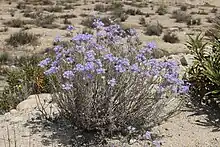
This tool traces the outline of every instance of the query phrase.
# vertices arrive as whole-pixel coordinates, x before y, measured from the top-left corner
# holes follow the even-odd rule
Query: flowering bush
[[[58,105],[62,114],[76,126],[83,129],[92,131],[96,130],[109,134],[125,130],[129,126],[133,126],[136,128],[143,127],[147,127],[162,120],[165,115],[161,116],[161,112],[166,105],[171,100],[179,95],[188,91],[188,87],[183,81],[179,79],[178,68],[177,64],[172,60],[165,61],[154,59],[150,56],[156,47],[153,42],[147,43],[145,46],[141,47],[138,41],[138,34],[132,29],[126,32],[121,29],[119,25],[114,25],[106,26],[99,20],[95,20],[93,24],[95,27],[95,31],[94,35],[90,34],[78,34],[70,39],[71,47],[66,47],[59,45],[54,47],[55,56],[47,58],[40,62],[39,66],[45,68],[44,74],[50,77],[56,77],[58,84],[54,84],[54,98]],[[70,28],[68,31],[72,31]]]

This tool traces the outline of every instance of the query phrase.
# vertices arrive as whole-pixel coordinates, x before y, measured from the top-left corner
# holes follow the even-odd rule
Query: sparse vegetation
[[[177,20],[175,21],[180,23],[181,22],[186,22],[190,20],[191,19],[191,15],[190,15],[183,11],[178,10],[175,10],[174,12],[173,10],[172,17],[173,18]]]
[[[163,39],[164,41],[170,43],[178,43],[180,41],[176,33],[175,33],[171,31],[168,31],[164,34]]]
[[[31,21],[25,20],[26,21],[19,19],[12,19],[12,20],[5,22],[4,25],[8,26],[6,27],[11,27],[20,28],[27,24],[33,24],[33,21],[29,20]]]
[[[212,8],[211,11],[211,13],[217,13],[218,9],[216,8]]]
[[[167,6],[165,5],[160,5],[156,12],[157,13],[160,15],[165,15],[166,14],[168,10],[167,11]]]
[[[53,23],[55,19],[55,15],[51,14],[52,15],[45,15],[41,14],[40,16],[36,18],[35,23],[36,25],[40,27],[47,28],[52,25],[53,27]]]
[[[60,6],[57,5],[53,6],[51,8],[51,6],[44,9],[45,11],[52,12],[62,12],[63,10],[64,9]]]
[[[139,24],[143,25],[144,27],[146,24],[146,22],[144,17],[141,17],[139,20]]]
[[[181,5],[180,8],[181,11],[187,11],[187,5]]]
[[[9,45],[10,45],[14,47],[18,47],[20,45],[24,45],[28,44],[33,45],[37,45],[38,43],[38,38],[35,34],[24,31],[21,31],[17,32],[11,35],[10,36],[9,38],[5,40],[8,46]]]
[[[144,34],[147,35],[152,36],[153,35],[160,36],[162,34],[163,30],[163,26],[161,24],[157,23],[158,24],[147,24],[146,27]]]

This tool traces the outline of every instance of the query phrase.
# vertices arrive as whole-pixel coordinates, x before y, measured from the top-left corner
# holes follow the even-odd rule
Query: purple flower
[[[74,30],[76,28],[74,26],[70,25],[68,25],[67,30],[70,31]]]
[[[95,19],[93,23],[94,27],[98,28],[102,28],[104,25],[104,23],[99,19]]]
[[[125,72],[126,70],[127,69],[120,64],[117,65],[115,65],[115,70],[121,73]]]
[[[105,69],[101,68],[97,68],[99,69],[96,69],[97,74],[100,74],[105,73]]]
[[[130,68],[132,72],[139,72],[140,70],[137,63],[136,63],[132,65],[131,66]]]
[[[113,62],[115,58],[114,58],[113,54],[109,53],[111,54],[107,54],[102,57],[106,60],[110,60],[108,61]]]
[[[101,60],[100,59],[96,59],[95,62],[99,67],[102,67],[103,66]]]
[[[84,71],[85,69],[85,67],[81,64],[77,64],[75,68],[74,69],[78,71]]]
[[[74,75],[74,73],[73,72],[69,70],[70,71],[66,71],[63,73],[63,77],[67,79],[71,79]]]
[[[136,57],[136,59],[140,62],[146,61],[146,57],[142,54],[138,54]]]
[[[74,61],[75,60],[71,57],[67,57],[66,59],[67,63],[73,63]]]
[[[157,147],[160,147],[161,146],[160,142],[155,140],[156,141],[151,142]]]
[[[93,62],[87,62],[84,67],[86,71],[87,70],[94,70],[95,66]]]
[[[52,67],[50,68],[43,73],[46,75],[50,75],[56,73],[58,69],[57,67]]]
[[[56,56],[56,60],[58,60],[62,58],[63,54],[62,53],[58,53]]]
[[[88,41],[92,39],[93,37],[93,35],[91,34],[77,34],[76,36],[72,38],[72,41]]]
[[[125,66],[130,66],[130,61],[128,59],[124,58],[123,58],[119,60],[118,61],[119,64],[123,64]]]
[[[138,35],[137,34],[136,30],[131,28],[130,30],[129,28],[129,34],[132,36]]]
[[[54,42],[58,42],[62,41],[62,40],[60,36],[56,36],[54,40]]]
[[[56,60],[52,62],[51,65],[53,67],[57,67],[59,62]]]
[[[61,51],[60,50],[62,49],[62,46],[58,45],[54,47],[54,51],[57,53]]]
[[[62,89],[65,90],[71,90],[73,86],[72,84],[66,83],[64,84],[62,84]]]
[[[187,85],[183,85],[185,86],[181,86],[179,87],[179,91],[178,92],[182,94],[188,93],[189,91],[189,86]]]
[[[155,49],[156,47],[156,43],[154,42],[149,42],[147,45],[148,48],[151,49]]]
[[[90,50],[85,53],[85,58],[87,61],[91,61],[95,60],[95,55],[96,55],[94,51],[92,50]]]
[[[145,139],[149,140],[153,139],[151,137],[151,132],[147,131],[146,132],[143,136]]]
[[[112,79],[108,81],[108,84],[112,87],[114,87],[116,83],[116,82],[115,78],[112,78]]]
[[[47,58],[43,60],[38,64],[38,66],[43,67],[47,66],[52,60],[50,59],[52,58]]]

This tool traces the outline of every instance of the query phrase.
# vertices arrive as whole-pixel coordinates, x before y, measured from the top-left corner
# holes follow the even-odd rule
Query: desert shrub
[[[212,36],[216,36],[218,39],[220,36],[220,16],[218,15],[216,15],[215,18],[210,18],[209,22],[210,21],[213,23],[211,27],[207,30],[205,34],[206,36],[210,36],[210,39],[214,37]]]
[[[24,45],[28,44],[33,45],[37,45],[38,43],[38,38],[35,34],[24,31],[21,31],[17,32],[13,34],[11,34],[9,38],[5,40],[7,44],[8,45],[12,45],[10,46],[16,47],[20,45]]]
[[[86,18],[81,21],[81,25],[85,26],[89,28],[93,28],[93,22],[95,18],[96,17],[88,17]]]
[[[25,9],[26,7],[26,6],[25,2],[18,2],[17,7],[16,5],[17,9]]]
[[[175,10],[174,12],[173,10],[172,17],[172,18],[176,19],[176,22],[186,22],[191,19],[191,15],[190,15],[185,12],[179,10]]]
[[[180,8],[181,11],[187,11],[187,5],[181,5]]]
[[[109,8],[107,8],[109,7],[102,4],[96,4],[94,8],[95,11],[104,12],[108,11]]]
[[[144,15],[144,13],[139,9],[129,9],[125,10],[125,12],[126,14],[135,16],[136,15]]]
[[[86,19],[82,20],[81,24],[84,26],[88,27],[89,28],[94,28],[94,24],[93,23],[96,18],[94,17],[87,17]],[[98,18],[105,24],[103,25],[108,26],[112,24],[113,23],[111,19],[115,19],[114,18],[106,17],[101,17],[103,18]]]
[[[12,19],[12,20],[5,22],[4,25],[8,25],[6,26],[11,27],[20,28],[29,23],[30,24],[34,22],[30,21],[26,21],[19,19]]]
[[[144,15],[146,14],[139,9],[136,10],[136,15]]]
[[[4,52],[0,53],[0,65],[3,64],[5,64],[9,59],[9,54],[7,52]]]
[[[141,17],[139,20],[139,24],[143,25],[144,27],[146,24],[146,22],[144,17]]]
[[[0,32],[7,32],[8,31],[8,27],[2,27],[4,28],[0,28]]]
[[[67,10],[74,10],[75,8],[75,6],[70,4],[64,4],[64,8],[62,9]]]
[[[201,25],[201,18],[191,18],[193,19],[188,19],[186,23],[188,24],[186,25]]]
[[[122,2],[111,2],[113,3],[109,6],[109,10],[113,10],[122,9],[124,6]]]
[[[168,12],[167,7],[168,6],[162,5],[160,5],[156,12],[157,13],[160,15],[164,15],[167,14],[167,10]]]
[[[93,34],[94,33],[92,29],[90,28],[84,27],[82,31],[82,34]]]
[[[35,23],[36,25],[40,27],[47,27],[48,25],[52,25],[55,20],[56,17],[52,14],[46,14],[48,15],[41,14],[36,18]]]
[[[192,67],[190,67],[187,76],[188,79],[191,84],[190,88],[192,96],[192,100],[198,104],[203,104],[211,106],[213,108],[220,108],[220,71],[220,43],[218,38],[215,38],[208,41],[204,41],[203,36],[202,37],[200,33],[196,38],[189,37],[190,41],[189,39],[187,46],[190,50],[194,56],[194,63]]]
[[[152,36],[153,35],[160,36],[162,34],[163,30],[163,26],[161,24],[157,23],[158,24],[148,24],[146,25],[146,29],[143,31],[145,31],[144,34],[147,35]]]
[[[51,92],[52,89],[49,83],[49,79],[43,74],[43,69],[38,66],[37,66],[42,57],[32,56],[30,57],[22,57],[16,60],[18,68],[8,71],[6,76],[8,85],[0,96],[0,110],[4,112],[5,112],[11,109],[16,108],[17,104],[24,100],[30,95],[32,94],[45,93]]]
[[[44,9],[45,11],[52,12],[62,12],[63,10],[64,9],[60,6],[57,5],[53,6],[51,8],[51,6]]]
[[[120,17],[120,21],[123,22],[125,22],[128,18],[129,16],[125,14],[122,14]]]
[[[68,20],[68,18],[64,18],[63,23],[66,24],[71,24],[71,21]]]
[[[128,11],[127,9],[125,13],[129,15],[136,15],[136,10],[134,9],[128,9]]]
[[[59,18],[76,18],[78,17],[74,14],[62,14],[64,15],[60,15]]]
[[[211,11],[211,13],[217,13],[218,9],[216,8],[212,8]]]
[[[174,32],[169,31],[165,33],[163,37],[163,39],[165,42],[174,43],[178,43],[180,41],[178,37]]]
[[[177,71],[177,64],[171,60],[165,61],[156,60],[151,57],[151,53],[155,48],[155,43],[148,43],[143,47],[137,45],[137,35],[134,29],[129,31],[131,35],[125,35],[126,33],[121,29],[119,25],[111,25],[103,28],[104,24],[97,19],[94,23],[95,27],[95,34],[78,34],[71,38],[71,47],[67,48],[60,46],[55,47],[56,56],[53,58],[48,57],[40,62],[39,66],[45,69],[44,75],[56,77],[58,84],[54,84],[54,92],[53,97],[60,109],[61,114],[75,126],[83,130],[88,131],[102,132],[103,135],[112,135],[118,132],[122,132],[129,133],[125,130],[131,126],[138,129],[154,125],[162,120],[167,116],[162,114],[164,106],[176,97],[188,90],[188,86],[186,86],[182,80],[180,80]],[[53,78],[50,83],[53,85]]]

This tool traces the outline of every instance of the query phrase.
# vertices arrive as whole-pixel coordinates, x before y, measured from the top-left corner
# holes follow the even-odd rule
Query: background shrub
[[[178,43],[180,41],[178,37],[174,32],[169,31],[165,33],[163,37],[163,39],[165,42],[174,43]]]
[[[163,5],[160,5],[156,12],[157,13],[160,15],[162,15],[166,14],[168,10],[167,11],[167,6]]]
[[[10,46],[16,47],[20,45],[24,45],[28,44],[33,45],[37,45],[38,43],[38,38],[35,34],[24,31],[21,31],[17,32],[11,35],[10,36],[9,38],[5,40],[7,44],[8,45],[12,45]]]
[[[178,10],[174,10],[176,11],[173,11],[172,16],[172,18],[176,19],[176,22],[186,22],[191,19],[191,15],[190,15],[183,11]]]
[[[157,23],[158,24],[147,24],[145,31],[145,34],[150,36],[154,35],[159,36],[162,34],[163,28],[161,24]]]

